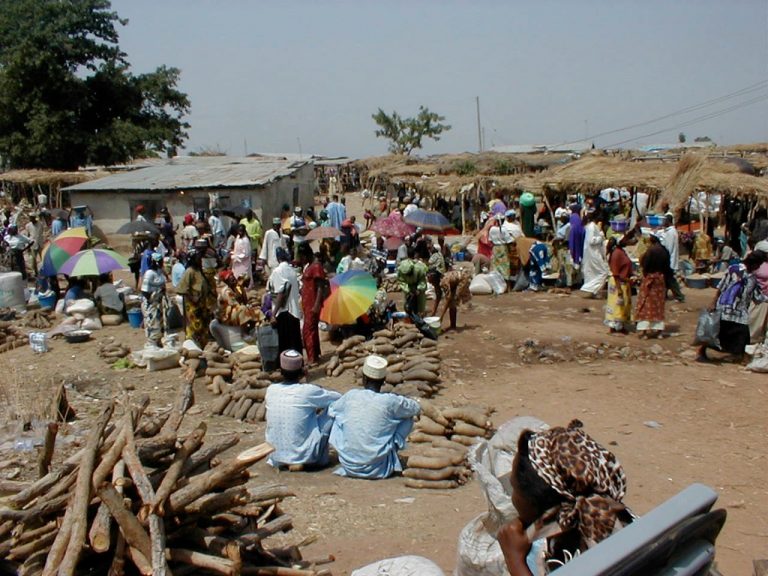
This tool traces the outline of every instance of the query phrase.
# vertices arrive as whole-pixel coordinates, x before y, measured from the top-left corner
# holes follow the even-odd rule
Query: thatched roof
[[[65,186],[77,184],[95,179],[104,176],[105,173],[96,171],[80,172],[82,171],[68,172],[29,169],[31,170],[13,170],[6,172],[0,174],[0,182],[7,182],[31,186],[40,185],[54,185]]]
[[[551,169],[527,179],[526,186],[534,191],[547,190],[562,192],[595,192],[608,187],[621,187],[641,189],[653,193],[662,193],[668,188],[678,166],[678,162],[640,162],[613,157],[597,156],[589,156],[555,169]],[[753,176],[741,173],[737,165],[717,159],[707,158],[697,175],[694,188],[697,190],[742,196],[756,196],[768,199],[768,178]]]

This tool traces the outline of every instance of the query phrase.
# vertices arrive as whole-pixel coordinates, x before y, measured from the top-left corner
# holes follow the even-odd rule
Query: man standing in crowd
[[[300,326],[301,312],[299,297],[299,287],[297,275],[291,264],[291,257],[286,249],[278,248],[276,254],[278,265],[270,275],[267,285],[272,301],[272,316],[271,323],[278,333],[278,343],[279,351],[292,350],[303,351],[302,338]]]

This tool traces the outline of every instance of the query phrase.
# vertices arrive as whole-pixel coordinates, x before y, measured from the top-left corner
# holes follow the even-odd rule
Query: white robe
[[[582,270],[584,282],[580,290],[594,294],[600,291],[606,282],[609,276],[609,267],[607,262],[605,252],[605,238],[602,232],[594,222],[588,224],[585,228],[584,253],[582,263]]]

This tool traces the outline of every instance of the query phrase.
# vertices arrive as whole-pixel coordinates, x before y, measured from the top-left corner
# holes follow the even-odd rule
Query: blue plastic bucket
[[[132,328],[141,328],[143,320],[143,315],[141,309],[132,309],[127,312],[129,323]]]
[[[53,309],[56,303],[56,294],[50,294],[52,295],[38,297],[38,301],[42,309]]]

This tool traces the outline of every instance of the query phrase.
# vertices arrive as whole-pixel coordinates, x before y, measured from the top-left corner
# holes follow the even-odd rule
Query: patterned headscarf
[[[530,462],[539,476],[565,499],[558,513],[558,522],[562,529],[577,528],[587,547],[591,547],[610,535],[614,530],[617,514],[625,508],[621,502],[626,492],[626,479],[623,469],[614,455],[596,442],[582,430],[583,424],[578,420],[572,420],[567,428],[557,427],[533,434],[528,441]]]

